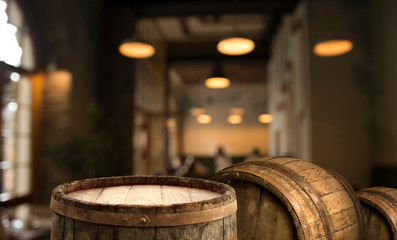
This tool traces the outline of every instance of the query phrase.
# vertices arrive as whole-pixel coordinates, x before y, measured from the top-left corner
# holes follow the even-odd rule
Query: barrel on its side
[[[284,239],[349,240],[363,240],[364,234],[361,206],[351,186],[339,175],[333,171],[324,169],[312,163],[299,159],[283,157],[265,157],[233,165],[216,173],[209,179],[227,183],[234,187],[237,196],[238,208],[237,213],[238,239],[269,239]]]
[[[54,189],[51,200],[51,207],[53,211],[52,240],[93,239],[119,240],[128,239],[150,240],[167,239],[237,239],[236,222],[236,214],[237,206],[235,192],[232,187],[221,183],[200,179],[154,176],[126,176],[124,177],[100,178],[77,181],[61,185]]]
[[[363,213],[365,221],[366,227],[366,240],[397,240],[397,189],[390,188],[386,187],[373,187],[371,188],[366,188],[356,193],[360,201],[363,208]]]

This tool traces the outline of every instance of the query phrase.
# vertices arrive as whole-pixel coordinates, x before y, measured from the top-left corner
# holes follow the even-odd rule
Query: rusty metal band
[[[318,197],[318,193],[305,181],[296,173],[288,169],[282,165],[269,162],[263,165],[274,169],[275,170],[279,171],[284,174],[300,186],[311,199],[316,207],[319,214],[323,222],[324,232],[327,240],[329,240],[333,239],[333,236],[330,227],[331,226],[329,217],[328,216],[325,211],[326,207],[324,203],[321,198]]]
[[[384,213],[386,218],[390,221],[390,223],[394,229],[394,234],[397,235],[397,218],[396,220],[397,214],[397,200],[385,193],[374,189],[364,189],[357,194],[359,198],[369,205],[376,207],[376,209]],[[387,204],[388,208],[384,206]]]
[[[353,189],[347,181],[339,174],[333,170],[327,168],[326,170],[334,176],[339,182],[348,194],[353,203],[357,217],[359,225],[359,239],[365,239],[365,226],[364,219],[361,206],[359,200],[356,195]]]
[[[288,202],[283,204],[290,204],[296,214],[296,216],[299,220],[299,221],[302,226],[301,228],[304,233],[304,235],[308,237],[309,240],[313,236],[311,232],[310,225],[304,215],[304,212],[299,203],[296,203],[294,196],[286,189],[272,178],[263,173],[258,172],[254,171],[250,171],[249,169],[244,169],[244,166],[248,166],[252,164],[239,164],[240,165],[234,168],[230,168],[225,171],[220,172],[219,174],[224,174],[231,173],[235,174],[236,180],[238,180],[240,176],[238,175],[243,173],[258,177],[259,178],[273,186],[277,190],[267,189],[277,196],[280,197],[275,191],[279,191],[281,195],[283,195]],[[259,183],[252,181],[252,183],[260,184]],[[250,162],[253,163],[255,161]]]
[[[288,169],[282,165],[270,162],[264,161],[253,161],[254,164],[265,167],[268,167],[280,172],[289,178],[302,188],[305,192],[310,198],[314,204],[322,220],[324,229],[324,233],[327,240],[332,240],[333,236],[330,227],[331,225],[328,216],[325,211],[326,208],[324,202],[318,197],[318,193],[305,181],[296,173]]]
[[[50,207],[53,211],[63,216],[77,220],[99,224],[119,226],[151,227],[178,226],[212,221],[224,218],[233,214],[237,211],[237,202],[235,201],[216,208],[191,212],[187,212],[164,214],[147,214],[125,213],[103,212],[71,206],[60,202],[52,198],[51,200]]]

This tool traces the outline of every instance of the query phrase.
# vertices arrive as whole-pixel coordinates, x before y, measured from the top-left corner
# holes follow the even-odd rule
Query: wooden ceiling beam
[[[268,47],[268,43],[263,41],[259,42],[255,42],[256,46],[253,52],[245,55],[237,56],[230,56],[224,55],[218,52],[216,48],[217,43],[216,41],[210,42],[189,42],[168,42],[168,57],[169,61],[197,60],[204,60],[227,59],[254,59],[267,60],[269,57]]]
[[[158,0],[148,0],[144,1],[132,0],[105,0],[105,5],[129,5],[137,15],[141,18],[163,17],[172,16],[211,15],[236,14],[252,14],[256,13],[263,14],[283,14],[287,12],[292,12],[299,0],[249,0],[241,1],[237,0],[235,1],[219,0],[215,1],[211,0],[192,0],[188,1],[176,0],[172,1]]]

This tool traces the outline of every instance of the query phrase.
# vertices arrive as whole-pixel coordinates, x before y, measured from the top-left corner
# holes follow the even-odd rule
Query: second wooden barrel
[[[148,240],[183,239],[187,240],[204,239],[237,239],[236,232],[236,215],[237,206],[235,192],[232,187],[221,183],[199,179],[153,176],[128,176],[124,177],[99,178],[77,181],[61,185],[54,189],[51,201],[51,208],[54,212],[51,239],[56,240],[100,239],[113,240],[133,239]]]
[[[397,189],[385,187],[373,187],[371,188],[367,188],[360,191],[357,194],[363,208],[363,213],[365,221],[366,227],[366,240],[397,240]]]
[[[364,233],[360,204],[352,188],[342,177],[331,170],[327,170],[307,161],[285,157],[265,157],[267,158],[256,159],[239,164],[233,165],[216,173],[210,179],[226,183],[232,186],[236,192],[238,205],[237,218],[238,239],[272,240],[277,239],[293,239],[306,240],[311,239],[322,240],[356,240],[363,239]]]

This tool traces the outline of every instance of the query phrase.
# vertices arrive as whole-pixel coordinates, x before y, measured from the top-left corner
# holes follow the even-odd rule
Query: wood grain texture
[[[128,176],[77,181],[58,186],[53,192],[51,206],[57,209],[53,214],[53,220],[51,240],[72,240],[105,239],[109,240],[130,239],[151,240],[180,239],[184,240],[209,239],[237,239],[237,224],[235,211],[225,214],[228,206],[236,205],[236,199],[235,192],[230,186],[206,180],[153,176]],[[76,213],[85,216],[100,212],[102,216],[116,216],[113,221],[122,221],[114,214],[129,214],[119,216],[142,216],[144,221],[146,216],[156,216],[156,221],[166,221],[171,216],[181,214],[181,216],[197,216],[198,222],[193,224],[188,224],[182,219],[177,219],[185,223],[175,226],[165,226],[159,225],[150,227],[145,224],[140,227],[130,226],[120,226],[116,224],[100,224],[95,222],[77,220],[77,216],[68,214],[64,215],[59,213],[58,209],[79,209]],[[220,217],[213,218],[211,214],[218,212]],[[203,220],[207,218],[215,220]]]
[[[67,195],[78,200],[96,203],[111,204],[118,205],[116,204],[157,205],[165,205],[196,202],[204,201],[220,197],[221,194],[203,189],[195,189],[190,187],[151,185],[124,185],[122,186],[111,186],[104,188],[98,188],[81,190],[69,193]]]
[[[237,222],[239,239],[296,239],[359,240],[364,239],[364,226],[360,204],[351,186],[339,175],[333,171],[324,169],[312,163],[298,159],[285,157],[267,157],[265,158],[257,159],[234,165],[219,172],[209,178],[209,179],[230,184],[235,190],[238,201]]]
[[[366,228],[366,239],[371,240],[397,240],[397,189],[390,188],[386,187],[374,187],[370,188],[366,188],[356,193],[361,203],[363,210]]]

